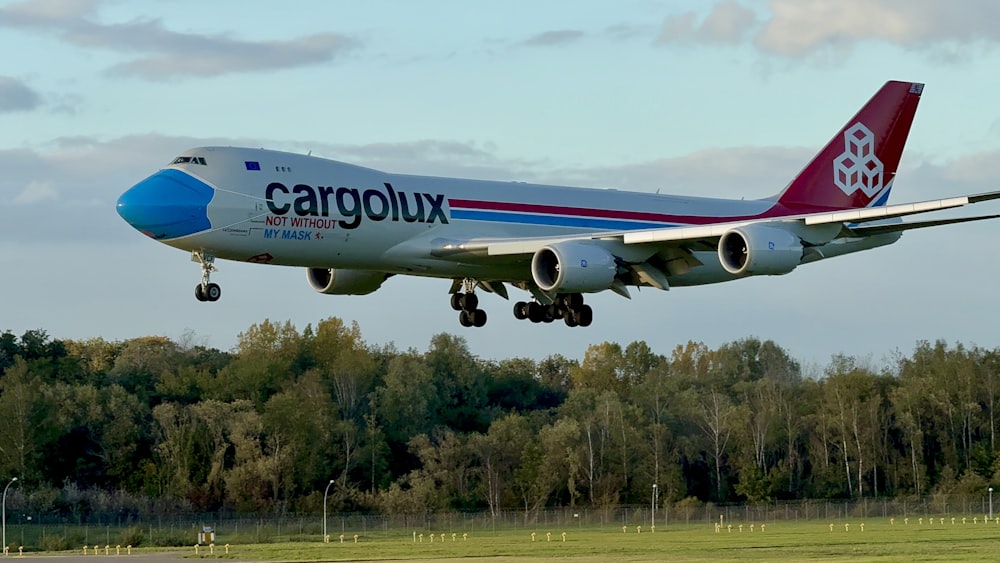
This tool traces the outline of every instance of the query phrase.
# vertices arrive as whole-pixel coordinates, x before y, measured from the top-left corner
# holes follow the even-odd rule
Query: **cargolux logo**
[[[333,228],[334,224],[344,229],[358,228],[364,216],[371,221],[394,221],[448,224],[448,218],[444,210],[444,194],[398,192],[388,183],[384,183],[384,190],[373,189],[359,190],[354,188],[323,186],[314,187],[298,183],[290,189],[281,183],[273,182],[265,188],[265,198],[268,209],[274,216],[283,216],[289,213],[305,218],[325,218],[337,213],[345,219],[324,221],[322,225],[307,225],[311,227]]]
[[[859,189],[868,197],[874,196],[883,187],[884,164],[875,156],[874,135],[864,124],[858,122],[847,130],[844,134],[845,142],[845,151],[835,159],[834,168],[834,183],[847,195],[851,195]]]

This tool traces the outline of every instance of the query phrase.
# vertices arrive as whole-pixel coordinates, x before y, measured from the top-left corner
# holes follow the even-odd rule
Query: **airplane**
[[[200,301],[218,301],[222,288],[210,280],[217,259],[305,268],[309,285],[319,293],[361,295],[376,292],[388,278],[399,274],[450,279],[450,304],[464,327],[482,327],[487,323],[476,289],[509,299],[508,285],[529,292],[531,299],[514,303],[515,318],[543,324],[562,319],[567,326],[589,326],[594,314],[583,295],[609,290],[629,298],[629,286],[661,289],[724,282],[753,276],[788,274],[800,265],[895,243],[905,230],[997,218],[993,215],[904,222],[904,217],[998,199],[1000,191],[914,203],[886,205],[924,84],[890,80],[861,108],[783,190],[775,196],[753,200],[720,199],[506,182],[395,174],[312,156],[262,149],[213,146],[190,149],[122,194],[117,202],[117,213],[135,229],[162,243],[190,252],[203,273],[194,295]]]

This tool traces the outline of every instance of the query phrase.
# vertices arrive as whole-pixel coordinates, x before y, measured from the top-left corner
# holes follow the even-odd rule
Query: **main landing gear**
[[[562,319],[568,327],[589,327],[593,320],[593,312],[591,307],[583,303],[583,296],[578,293],[559,295],[551,305],[544,305],[536,301],[528,303],[524,302],[517,302],[514,306],[514,316],[520,320],[529,320],[534,323],[550,323],[557,319]]]
[[[213,302],[218,300],[221,296],[221,288],[218,284],[209,282],[211,273],[218,270],[214,265],[215,256],[207,255],[202,252],[192,252],[192,261],[199,262],[202,270],[202,282],[195,287],[195,296],[198,301],[207,302]]]
[[[473,292],[475,284],[466,282],[465,287],[466,291],[463,293],[452,293],[450,301],[451,307],[456,311],[460,311],[459,318],[460,324],[465,327],[481,327],[485,325],[487,321],[487,315],[485,311],[478,308],[478,296]]]
[[[520,320],[527,319],[534,323],[549,323],[561,318],[568,327],[586,327],[591,325],[593,320],[593,309],[584,303],[583,294],[577,293],[557,294],[550,304],[543,304],[538,301],[515,303],[513,311],[515,317]],[[481,283],[474,279],[465,279],[460,282],[456,279],[451,290],[450,306],[459,313],[459,321],[463,327],[483,327],[487,321],[487,313],[478,307],[479,303],[478,297],[474,291],[479,286],[488,291],[500,294],[503,298],[507,298],[506,291],[501,291],[503,287]],[[535,298],[546,298],[541,293]]]

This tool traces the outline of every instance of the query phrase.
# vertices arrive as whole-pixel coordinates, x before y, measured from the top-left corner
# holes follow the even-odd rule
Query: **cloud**
[[[313,35],[289,41],[241,41],[222,36],[202,36],[179,34],[161,29],[162,40],[149,43],[148,49],[163,52],[156,55],[140,58],[113,66],[109,71],[113,74],[132,76],[152,80],[184,75],[209,76],[238,72],[247,72],[288,68],[330,61],[339,52],[349,47],[351,42],[339,35],[327,33]],[[134,46],[142,50],[141,41]]]
[[[532,36],[519,43],[520,46],[535,47],[542,47],[563,45],[575,42],[584,37],[584,32],[577,30],[551,30]]]
[[[4,76],[0,76],[0,113],[3,113],[32,110],[39,106],[41,102],[41,97],[33,90],[21,82],[13,78]]]
[[[36,181],[31,181],[24,189],[21,193],[12,200],[14,204],[20,205],[27,204],[33,204],[56,200],[58,196],[57,192],[48,182]]]
[[[771,0],[772,17],[763,28],[757,38],[757,45],[765,50],[792,57],[804,55],[830,47],[839,47],[870,39],[882,40],[904,48],[921,49],[933,44],[952,42],[963,44],[979,41],[995,42],[1000,38],[1000,30],[995,23],[1000,17],[1000,5],[991,0],[969,0],[958,5],[932,0]]]
[[[659,44],[685,43],[734,44],[744,42],[758,24],[757,17],[753,11],[735,2],[727,0],[714,5],[706,17],[699,22],[696,14],[692,12],[669,16],[665,20],[657,41]]]
[[[640,37],[648,37],[648,27],[643,25],[619,24],[615,24],[604,28],[604,34],[614,40],[619,41],[634,39]]]
[[[77,18],[93,14],[99,5],[101,0],[27,0],[10,4],[0,12],[6,14],[5,16],[25,23],[53,21],[71,18]]]
[[[738,44],[751,43],[763,52],[791,58],[798,58],[830,51],[839,52],[848,50],[863,41],[882,41],[907,49],[928,51],[936,60],[949,60],[962,55],[955,45],[967,46],[978,42],[993,43],[1000,41],[1000,28],[994,24],[1000,19],[1000,4],[990,0],[969,0],[958,6],[936,0],[769,0],[767,12],[756,12],[734,0],[726,0],[715,3],[703,19],[695,11],[665,17],[657,44]]]
[[[107,70],[111,74],[158,80],[182,76],[215,76],[229,73],[266,71],[327,62],[356,45],[355,41],[343,35],[332,33],[320,33],[287,40],[264,40],[256,41],[237,39],[228,34],[181,33],[167,29],[159,19],[146,19],[114,24],[98,23],[95,18],[99,2],[92,0],[31,0],[0,8],[0,26],[28,29],[38,29],[53,32],[64,41],[80,47],[107,49],[134,57]]]

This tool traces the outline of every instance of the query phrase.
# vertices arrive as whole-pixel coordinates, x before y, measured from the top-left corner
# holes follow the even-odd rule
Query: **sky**
[[[152,241],[129,227],[114,211],[118,195],[189,148],[211,144],[260,147],[312,154],[395,172],[721,197],[761,198],[777,193],[887,79],[927,83],[896,179],[890,204],[1000,190],[1000,4],[992,0],[624,0],[619,2],[317,1],[277,2],[156,0],[31,0],[0,3],[0,313],[0,331],[46,330],[52,338],[121,340],[155,334],[226,350],[255,322],[289,320],[301,329],[333,315],[359,324],[367,343],[425,350],[436,333],[461,334],[474,354],[487,360],[560,354],[580,360],[591,343],[644,341],[662,355],[691,340],[713,347],[745,337],[772,339],[807,366],[824,366],[836,353],[885,362],[925,339],[997,348],[1000,220],[911,231],[893,246],[803,266],[786,276],[753,278],[712,286],[634,291],[630,301],[609,292],[587,297],[596,319],[588,329],[515,321],[509,303],[489,294],[481,297],[491,321],[482,329],[463,329],[448,304],[449,280],[395,277],[369,296],[324,296],[311,291],[303,269],[219,262],[220,302],[198,303],[192,293],[201,273],[186,253]],[[1000,204],[985,203],[962,213],[1000,213]]]

